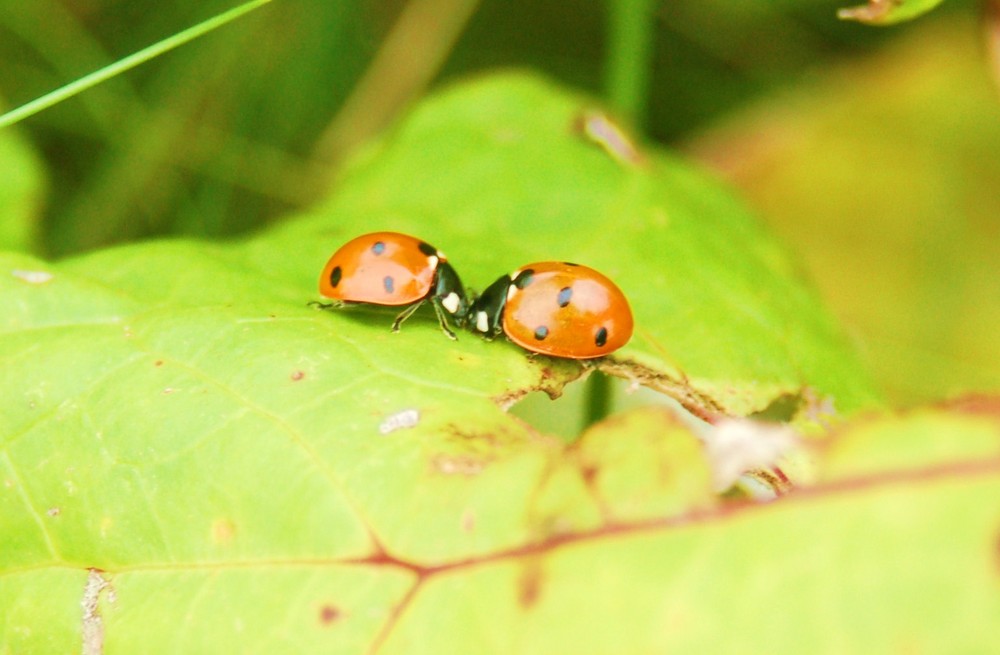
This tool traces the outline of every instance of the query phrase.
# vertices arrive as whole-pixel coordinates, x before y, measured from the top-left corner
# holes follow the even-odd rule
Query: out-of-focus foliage
[[[824,296],[854,330],[875,373],[898,401],[915,402],[967,391],[1000,388],[1000,99],[980,42],[980,27],[967,19],[926,25],[878,57],[836,67],[810,84],[799,86],[735,117],[692,147],[727,173],[759,207],[772,225],[801,254]]]
[[[309,154],[318,133],[347,96],[378,43],[378,29],[361,3],[320,3],[291,0],[276,3],[22,123],[43,154],[54,181],[41,236],[43,252],[62,254],[166,232],[218,236],[246,231],[317,194]],[[53,0],[30,2],[0,1],[0,89],[11,105],[23,103],[235,5],[231,2],[127,3],[108,1],[65,3]]]
[[[20,132],[12,130],[0,131],[0,250],[27,250],[33,247],[36,238],[37,222],[42,202],[44,187],[42,166],[34,150]]]
[[[319,3],[306,0],[282,0],[27,121],[23,127],[40,149],[55,182],[41,224],[41,252],[60,255],[160,234],[221,235],[242,233],[281,216],[291,206],[306,206],[329,189],[329,173],[323,162],[342,153],[314,153],[315,145],[360,78],[407,3],[400,0]],[[730,111],[733,106],[766,90],[792,82],[813,67],[870,50],[896,35],[836,20],[837,3],[818,5],[800,0],[760,3],[686,0],[656,5],[649,19],[654,38],[647,132],[671,140]],[[0,92],[13,105],[23,103],[236,4],[224,1],[163,3],[146,0],[124,3],[111,0],[1,2],[0,11]],[[436,80],[445,81],[498,66],[528,66],[597,94],[602,90],[607,43],[604,5],[587,1],[486,0],[480,3]],[[418,51],[402,49],[406,66],[431,66]],[[474,0],[437,0],[423,4],[446,8]]]

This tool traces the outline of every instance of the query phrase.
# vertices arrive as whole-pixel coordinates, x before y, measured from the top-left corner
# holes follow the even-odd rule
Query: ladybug
[[[596,358],[613,352],[627,343],[633,333],[633,317],[626,297],[612,281],[597,271],[586,266],[565,262],[541,262],[528,265],[495,281],[471,305],[467,317],[476,331],[491,339],[503,332],[513,342],[530,351],[563,358],[584,359]]]
[[[375,232],[357,237],[346,243],[332,255],[324,268],[319,280],[319,292],[334,302],[320,307],[341,307],[358,303],[388,306],[407,306],[392,323],[392,331],[397,332],[401,324],[425,302],[429,301],[434,308],[441,328],[449,338],[456,339],[455,335],[448,325],[448,315],[460,326],[464,325],[469,303],[459,277],[442,252],[424,241],[405,234],[393,232]]]

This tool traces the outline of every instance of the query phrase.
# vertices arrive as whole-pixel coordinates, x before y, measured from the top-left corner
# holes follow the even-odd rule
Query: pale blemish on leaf
[[[103,516],[99,524],[99,533],[102,539],[107,537],[110,531],[114,524],[114,520],[108,516]]]
[[[211,539],[213,543],[220,545],[227,545],[232,542],[235,537],[236,531],[236,526],[234,522],[229,519],[221,518],[212,522],[211,529]]]
[[[487,462],[481,459],[465,455],[453,455],[439,454],[432,459],[432,466],[435,471],[447,475],[461,475],[469,477],[477,475],[485,468]]]
[[[48,282],[53,278],[53,274],[46,271],[15,269],[10,272],[14,277],[30,284],[40,285]]]
[[[379,433],[383,435],[387,435],[400,429],[411,428],[419,424],[420,416],[419,410],[414,408],[408,408],[389,415],[379,424]]]
[[[623,128],[604,111],[596,109],[588,109],[581,112],[574,121],[574,128],[589,141],[599,146],[613,159],[620,164],[628,166],[641,166],[646,163],[646,159],[636,145],[633,138],[627,134]]]
[[[703,438],[704,447],[712,470],[713,489],[720,493],[731,487],[745,472],[755,469],[765,469],[776,465],[782,457],[798,446],[798,440],[794,431],[783,425],[745,419],[729,419],[720,420]]]
[[[81,602],[82,614],[82,655],[99,655],[103,654],[104,636],[104,627],[99,605],[101,593],[106,589],[110,589],[110,582],[102,576],[98,570],[90,569],[87,577]],[[113,596],[108,595],[109,602],[113,602]]]

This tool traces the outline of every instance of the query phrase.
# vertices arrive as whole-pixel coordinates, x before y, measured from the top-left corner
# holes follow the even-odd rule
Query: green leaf
[[[944,0],[868,0],[867,4],[839,10],[838,15],[841,19],[857,21],[873,25],[889,25],[914,19],[930,11],[939,5]]]
[[[939,429],[937,442],[951,441],[950,456],[925,467],[899,466],[859,475],[835,476],[769,506],[742,506],[599,529],[580,539],[568,538],[517,556],[502,558],[429,579],[412,611],[405,613],[382,652],[461,652],[477,643],[484,651],[535,653],[566,652],[612,653],[792,651],[827,652],[889,652],[903,645],[927,652],[990,652],[1000,645],[1000,595],[996,588],[998,527],[995,503],[980,502],[1000,493],[1000,406],[994,402],[986,415],[934,410],[907,417],[889,417],[846,431],[831,444],[831,457],[865,465],[839,449],[842,441],[858,455],[860,444],[879,450],[929,428]],[[988,439],[993,447],[985,455],[979,445]]]
[[[834,399],[838,410],[851,411],[871,404],[875,397],[855,356],[809,288],[800,281],[796,265],[758,225],[742,204],[716,182],[667,154],[639,152],[638,164],[612,156],[579,132],[579,122],[596,106],[591,99],[555,91],[538,78],[513,74],[456,87],[424,103],[389,139],[347,173],[330,202],[277,238],[289,249],[316,242],[316,255],[295,277],[306,285],[328,253],[320,244],[341,243],[361,229],[391,228],[418,234],[445,251],[467,283],[480,290],[501,275],[535,260],[568,260],[590,265],[613,278],[631,300],[639,328],[622,356],[646,364],[736,415],[764,408],[775,396],[807,387]]]
[[[592,429],[575,449],[553,452],[529,500],[507,498],[539,532],[520,546],[429,564],[397,552],[356,560],[329,557],[218,563],[207,561],[144,564],[96,574],[110,586],[99,601],[108,652],[158,651],[213,652],[221,646],[264,653],[327,649],[386,653],[535,652],[647,653],[669,651],[745,652],[748,645],[827,652],[890,651],[902,643],[926,651],[990,652],[1000,645],[1000,595],[996,591],[997,543],[996,506],[982,501],[1000,493],[1000,399],[996,398],[856,422],[822,448],[822,480],[770,505],[716,505],[707,492],[704,463],[692,436],[665,410],[643,410]],[[58,567],[3,574],[4,642],[16,652],[73,647],[86,574]],[[461,530],[473,540],[488,516],[465,513]],[[470,469],[456,475],[474,495],[484,480]],[[239,541],[239,530],[232,526],[210,532],[217,542]],[[907,454],[905,460],[880,457],[885,453]],[[398,498],[397,502],[412,508],[413,499]]]
[[[808,503],[788,502],[781,511],[720,509],[698,441],[671,411],[644,407],[595,426],[572,446],[507,414],[511,402],[536,389],[555,395],[586,370],[577,362],[528,357],[516,346],[463,333],[456,343],[443,338],[430,311],[411,318],[397,335],[388,331],[393,313],[374,308],[324,312],[308,307],[322,264],[336,246],[363,230],[400,228],[443,247],[466,281],[479,289],[516,266],[540,259],[574,260],[594,266],[618,281],[631,300],[639,328],[632,343],[598,367],[671,395],[698,415],[745,414],[795,398],[794,424],[812,426],[825,398],[846,414],[878,402],[855,358],[789,259],[724,188],[667,155],[582,136],[579,119],[592,102],[527,75],[505,75],[453,88],[429,100],[340,179],[328,203],[246,243],[226,245],[171,240],[117,248],[53,264],[20,255],[0,255],[0,640],[13,652],[81,649],[103,647],[109,652],[289,652],[344,651],[469,652],[517,638],[527,650],[620,651],[618,626],[634,625],[624,644],[641,653],[676,633],[649,630],[664,618],[682,621],[678,639],[702,634],[675,615],[686,593],[697,607],[725,603],[749,572],[737,544],[753,544],[754,558],[774,556],[762,546],[788,521],[801,526]],[[704,577],[729,563],[733,586],[705,585]],[[679,588],[674,575],[707,546]],[[744,538],[720,547],[720,536],[732,528]]]

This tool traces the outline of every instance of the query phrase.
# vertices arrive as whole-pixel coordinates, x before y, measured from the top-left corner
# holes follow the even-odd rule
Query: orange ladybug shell
[[[560,357],[586,359],[603,356],[625,345],[633,334],[633,317],[626,298],[620,289],[607,277],[589,267],[563,262],[542,262],[523,267],[512,276],[503,316],[503,330],[510,339],[527,350]]]
[[[408,305],[424,299],[432,293],[438,263],[445,260],[444,256],[432,246],[412,236],[394,232],[375,232],[358,237],[346,243],[331,256],[322,273],[319,282],[319,291],[324,297],[343,302],[359,302],[391,306]]]

